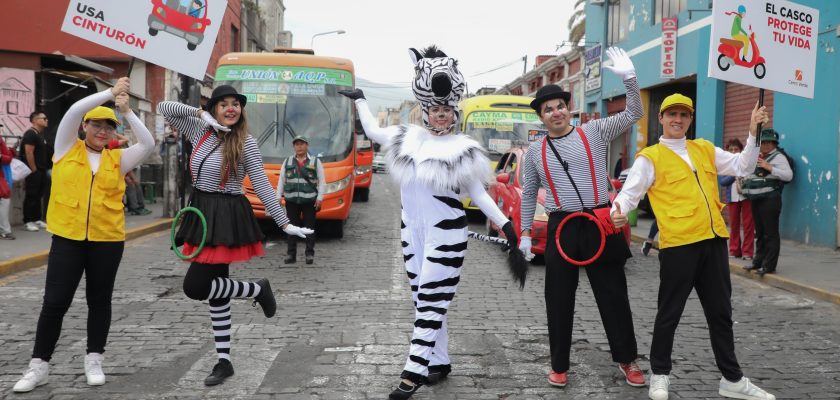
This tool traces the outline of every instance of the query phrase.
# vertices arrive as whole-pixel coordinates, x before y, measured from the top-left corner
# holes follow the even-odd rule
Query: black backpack
[[[789,155],[786,152],[783,148],[777,146],[777,150],[783,155],[784,155],[788,162],[791,170],[793,174],[792,175],[791,181],[785,183],[788,184],[792,183],[795,178],[796,174],[795,160]]]

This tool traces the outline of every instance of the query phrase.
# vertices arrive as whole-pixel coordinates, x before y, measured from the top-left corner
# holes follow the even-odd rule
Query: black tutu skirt
[[[207,234],[205,246],[212,246],[239,247],[262,242],[264,237],[248,200],[244,194],[231,194],[211,192],[206,192],[193,188],[189,206],[199,209],[205,217],[207,224]],[[195,213],[187,212],[184,216],[175,237],[177,247],[185,243],[197,245],[201,242],[202,232],[202,226],[200,218]]]

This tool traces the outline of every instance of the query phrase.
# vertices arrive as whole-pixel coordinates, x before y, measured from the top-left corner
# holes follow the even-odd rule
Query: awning
[[[98,93],[114,86],[113,84],[94,75],[85,72],[52,70],[46,71],[43,72],[65,77],[80,81],[79,85],[85,85],[93,83]],[[130,101],[129,100],[130,105],[133,109],[145,112],[152,112],[151,102],[147,99],[129,91]]]
[[[100,72],[108,74],[112,74],[114,70],[111,68],[77,56],[57,54],[45,54],[41,56],[41,65],[43,69],[52,69],[70,71],[95,72]]]

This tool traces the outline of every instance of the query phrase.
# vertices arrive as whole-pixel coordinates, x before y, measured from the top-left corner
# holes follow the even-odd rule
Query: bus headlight
[[[543,205],[539,203],[536,203],[535,213],[534,216],[534,220],[537,221],[547,222],[548,220],[548,216],[545,209]]]
[[[371,166],[357,166],[355,170],[355,174],[358,175],[363,175],[371,171]]]
[[[194,28],[192,29],[200,29],[204,26],[200,23],[194,23],[192,27]]]
[[[348,187],[354,175],[351,174],[337,181],[327,183],[325,193],[329,194],[341,191]]]

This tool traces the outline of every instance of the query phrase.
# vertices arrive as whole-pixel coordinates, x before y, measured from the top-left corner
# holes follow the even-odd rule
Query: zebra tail
[[[509,270],[515,281],[519,282],[520,290],[523,290],[528,270],[528,263],[523,252],[519,248],[513,247],[510,251],[507,260]]]

